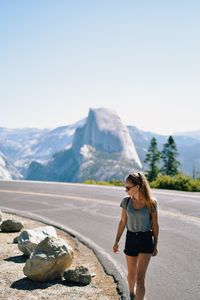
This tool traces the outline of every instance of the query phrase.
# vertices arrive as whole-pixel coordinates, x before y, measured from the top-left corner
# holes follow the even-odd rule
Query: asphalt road
[[[109,256],[113,258],[124,275],[124,280],[126,280],[126,266],[123,252],[124,234],[121,241],[121,252],[117,254],[112,253],[112,248],[121,212],[119,205],[122,199],[126,194],[123,187],[107,187],[76,184],[35,182],[23,181],[0,181],[0,208],[4,211],[11,209],[20,212],[33,213],[41,218],[45,218],[73,229],[103,249]],[[146,296],[147,300],[196,300],[200,299],[200,239],[199,231],[200,227],[200,193],[191,193],[162,190],[154,190],[153,192],[159,203],[159,222],[160,226],[159,245],[159,253],[157,257],[152,257],[150,265],[148,269],[146,282],[147,290]]]

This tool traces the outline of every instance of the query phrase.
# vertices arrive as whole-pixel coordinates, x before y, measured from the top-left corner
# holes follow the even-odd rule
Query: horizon
[[[30,129],[49,130],[53,130],[60,127],[67,126],[71,126],[87,118],[88,116],[88,115],[85,117],[81,118],[81,119],[69,124],[59,125],[55,127],[31,127],[27,126],[21,127],[8,127],[0,126],[0,128],[2,128],[10,130]],[[189,131],[176,132],[168,133],[164,133],[156,132],[139,128],[136,124],[123,124],[128,127],[128,126],[132,126],[137,128],[137,129],[142,131],[154,133],[160,135],[176,135],[190,133],[195,133],[200,132],[200,129]]]
[[[66,0],[55,1],[49,0],[29,2],[22,0],[17,1],[12,0],[0,2],[0,33],[1,39],[0,62],[1,66],[0,73],[1,82],[0,93],[0,126],[6,128],[55,128],[72,124],[86,117],[90,107],[103,107],[114,109],[126,126],[135,126],[141,130],[163,135],[169,135],[175,132],[185,132],[198,131],[200,127],[199,116],[200,104],[199,100],[200,96],[199,80],[200,76],[200,42],[199,37],[200,21],[198,12],[200,8],[200,2],[195,0],[190,2],[174,0],[163,3],[155,0],[139,2],[127,0],[122,3],[116,0],[104,1],[86,1],[77,0],[73,2]]]

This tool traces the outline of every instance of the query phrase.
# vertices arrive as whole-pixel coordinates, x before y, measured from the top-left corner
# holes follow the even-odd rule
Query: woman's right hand
[[[113,251],[114,253],[118,253],[119,251],[119,244],[117,243],[115,243],[113,247]]]

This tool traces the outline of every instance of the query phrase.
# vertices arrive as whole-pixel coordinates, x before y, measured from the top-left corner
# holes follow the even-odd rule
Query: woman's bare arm
[[[154,251],[153,255],[154,257],[157,253],[157,245],[158,241],[159,229],[158,218],[158,214],[159,213],[155,212],[153,213],[152,214],[152,229],[153,235],[154,247]]]
[[[119,242],[125,228],[127,219],[126,209],[124,207],[122,210],[121,217],[120,221],[118,225],[118,228],[113,249],[114,252],[118,252],[119,244]]]

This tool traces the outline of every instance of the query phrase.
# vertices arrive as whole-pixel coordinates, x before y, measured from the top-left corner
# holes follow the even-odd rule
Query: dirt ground
[[[65,232],[56,228],[58,236],[67,241],[74,251],[74,256],[73,263],[70,267],[75,267],[80,265],[84,265],[88,267],[91,273],[95,275],[92,279],[90,285],[84,287],[80,286],[66,284],[65,280],[58,280],[53,282],[39,283],[29,280],[23,273],[23,269],[26,259],[19,250],[17,244],[13,244],[13,239],[21,233],[4,233],[0,231],[0,299],[5,300],[34,300],[38,299],[51,300],[79,300],[83,300],[87,299],[92,300],[98,299],[99,300],[118,300],[119,296],[116,289],[116,285],[112,277],[107,275],[93,252],[77,240]],[[32,220],[22,217],[5,213],[3,213],[3,220],[13,218],[22,221],[24,224],[24,229],[31,229],[35,227],[47,225],[40,222]]]

